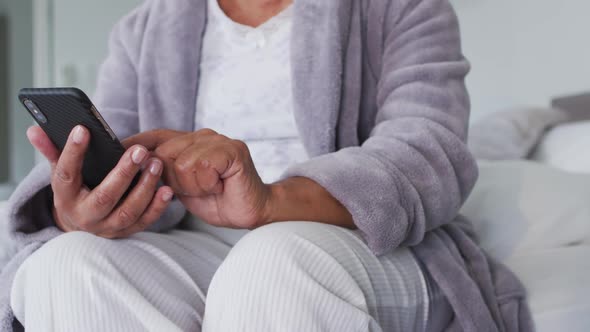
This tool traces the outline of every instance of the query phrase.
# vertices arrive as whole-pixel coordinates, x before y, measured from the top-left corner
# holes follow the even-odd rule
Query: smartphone
[[[45,132],[53,143],[62,152],[71,132],[76,125],[81,125],[89,130],[91,137],[88,149],[85,155],[82,172],[83,182],[89,189],[93,189],[100,184],[107,175],[117,164],[125,152],[124,148],[113,131],[84,92],[76,88],[26,88],[19,91],[19,99],[29,113]],[[130,188],[137,182],[137,175]]]

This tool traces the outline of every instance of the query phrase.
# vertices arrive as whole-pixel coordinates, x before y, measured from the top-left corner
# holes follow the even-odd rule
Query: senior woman
[[[50,161],[36,168],[13,195],[10,219],[15,235],[23,250],[4,273],[11,306],[3,303],[3,327],[11,326],[13,314],[28,331],[362,331],[524,331],[532,329],[520,282],[507,270],[491,261],[477,246],[468,222],[457,216],[477,177],[477,167],[465,144],[470,103],[463,82],[469,66],[461,54],[457,20],[447,0],[296,0],[154,0],[146,2],[115,26],[110,45],[110,54],[100,72],[96,102],[106,119],[129,149],[114,171],[92,192],[81,184],[80,172],[83,156],[91,138],[83,127],[76,127],[61,155],[38,127],[27,132],[32,144]],[[142,173],[138,186],[120,202],[135,173]],[[174,228],[186,214],[191,231]]]

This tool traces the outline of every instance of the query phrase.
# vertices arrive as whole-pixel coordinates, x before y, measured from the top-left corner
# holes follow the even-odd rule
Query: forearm
[[[293,177],[274,184],[270,185],[271,195],[267,217],[264,224],[287,221],[312,221],[344,227],[352,229],[356,228],[351,215],[348,210],[327,191],[313,180],[303,177]]]

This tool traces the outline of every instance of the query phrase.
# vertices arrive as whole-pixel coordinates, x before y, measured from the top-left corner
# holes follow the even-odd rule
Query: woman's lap
[[[218,244],[216,240],[205,234],[195,234],[190,237],[195,241],[188,246],[185,234],[175,231],[168,234],[140,233],[129,239],[111,241],[80,232],[65,234],[49,242],[28,258],[18,270],[13,285],[11,298],[13,311],[28,331],[63,331],[67,330],[92,331],[106,330],[113,331],[146,330],[150,326],[169,331],[195,330],[201,325],[205,302],[206,291],[213,274],[229,250],[227,246]],[[124,321],[112,316],[124,317]]]
[[[145,301],[149,303],[134,303],[134,307],[152,313],[152,326],[166,327],[170,323],[182,331],[202,324],[206,300],[207,308],[204,330],[218,330],[227,327],[232,314],[253,303],[247,292],[254,292],[259,305],[270,305],[286,322],[294,317],[286,312],[304,310],[296,307],[304,302],[316,302],[320,306],[316,309],[324,315],[347,315],[337,320],[355,319],[350,310],[351,305],[358,309],[359,319],[364,314],[371,319],[370,326],[380,325],[384,330],[425,330],[430,306],[449,306],[439,294],[429,304],[428,285],[418,264],[409,249],[401,249],[388,255],[376,257],[371,253],[356,232],[318,223],[284,223],[271,225],[249,233],[232,248],[212,236],[199,232],[173,231],[165,234],[145,233],[138,234],[129,239],[113,241],[96,238],[87,234],[67,234],[60,240],[50,242],[23,264],[17,275],[13,289],[13,307],[18,318],[26,321],[25,313],[37,306],[52,306],[51,312],[45,314],[60,317],[57,305],[66,305],[58,299],[28,299],[33,293],[44,294],[44,287],[55,288],[56,279],[65,278],[59,282],[77,284],[67,274],[76,275],[86,283],[98,280],[94,288],[84,284],[82,288],[90,288],[90,292],[119,292],[118,296],[106,297],[120,301]],[[63,295],[63,301],[71,301],[70,306],[84,308],[83,298],[73,292],[70,297]],[[240,319],[254,319],[257,313],[246,312],[233,320],[234,326],[244,326]],[[318,325],[294,320],[289,326],[312,329]],[[102,312],[93,301],[88,304],[95,314],[109,316],[108,310]],[[146,324],[144,314],[135,312],[137,324]],[[340,310],[337,298],[345,299]],[[206,299],[211,284],[212,297]],[[168,321],[166,316],[176,316]],[[89,325],[79,327],[88,330]]]
[[[359,310],[371,316],[373,321],[366,326],[357,330],[376,330],[375,326],[379,325],[385,331],[424,331],[428,309],[428,296],[421,270],[409,249],[400,249],[393,253],[380,257],[374,256],[357,233],[343,228],[317,223],[290,222],[292,223],[274,224],[250,233],[237,243],[226,259],[225,263],[229,262],[228,272],[220,273],[214,277],[210,290],[221,293],[221,296],[213,296],[214,300],[223,299],[231,294],[236,294],[232,302],[248,301],[239,295],[239,287],[253,287],[246,282],[236,284],[228,280],[218,280],[224,276],[231,278],[233,268],[248,274],[247,280],[258,280],[266,278],[267,282],[261,281],[258,285],[272,284],[274,280],[283,280],[287,286],[282,290],[281,298],[272,299],[274,294],[263,294],[268,298],[265,303],[271,303],[276,311],[290,310],[289,298],[299,298],[306,288],[305,280],[310,280],[319,285],[316,301],[318,310],[325,316],[341,316],[337,321],[344,321],[353,313],[345,308],[338,312],[339,301],[331,301],[322,290],[337,293],[339,298],[345,302],[354,304]],[[262,260],[256,255],[264,257],[265,265],[273,268],[263,268],[261,273],[257,270],[248,270],[247,266]],[[299,330],[313,330],[316,326],[293,320],[289,325],[301,324]],[[226,312],[216,310],[215,314],[220,316],[231,314],[231,308],[227,307]],[[264,293],[264,288],[260,288],[254,293]],[[206,320],[212,317],[207,311]],[[301,270],[306,272],[296,276]],[[333,330],[356,330],[354,329],[338,329]],[[212,303],[208,301],[208,310]],[[272,255],[266,252],[273,251]]]

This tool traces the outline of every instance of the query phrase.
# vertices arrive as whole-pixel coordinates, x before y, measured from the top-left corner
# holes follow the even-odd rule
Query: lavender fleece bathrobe
[[[492,260],[478,247],[469,223],[456,215],[477,179],[477,167],[465,143],[469,113],[469,99],[463,82],[470,66],[462,55],[457,20],[448,0],[295,0],[292,51],[295,117],[302,139],[311,159],[288,170],[284,176],[306,176],[320,183],[349,210],[369,246],[377,256],[408,245],[449,299],[456,315],[447,331],[529,331],[533,329],[522,286],[512,273]],[[109,56],[101,69],[95,102],[120,138],[155,128],[168,128],[186,131],[193,131],[199,75],[200,48],[206,23],[206,0],[153,0],[146,2],[118,24],[112,34]],[[11,197],[9,223],[21,251],[3,271],[0,282],[0,329],[10,331],[13,318],[9,303],[12,280],[19,265],[45,242],[60,234],[50,215],[49,168],[44,164],[37,166]],[[177,201],[151,230],[162,231],[174,227],[186,213]]]

